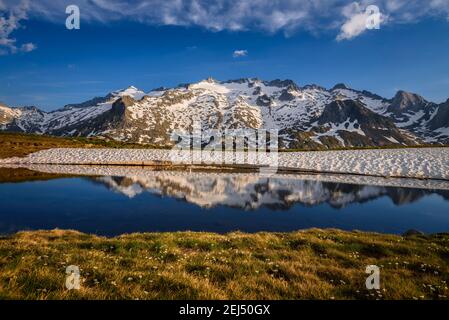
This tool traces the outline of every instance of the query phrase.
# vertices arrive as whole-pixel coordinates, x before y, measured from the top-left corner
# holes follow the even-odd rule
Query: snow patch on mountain
[[[314,130],[318,124],[314,121],[322,115],[326,107],[333,102],[348,100],[355,101],[376,114],[394,121],[395,125],[404,131],[397,130],[394,137],[386,132],[382,142],[393,145],[404,144],[414,141],[411,145],[424,141],[436,143],[444,140],[445,134],[444,130],[449,124],[441,126],[438,131],[430,130],[427,126],[437,112],[439,106],[427,102],[420,96],[400,91],[391,101],[366,91],[359,91],[340,84],[329,90],[316,85],[297,86],[292,80],[279,80],[267,81],[251,78],[226,81],[218,81],[210,78],[197,83],[187,84],[172,88],[159,88],[146,93],[133,86],[113,92],[102,98],[95,98],[80,104],[70,105],[52,112],[45,112],[35,108],[11,108],[0,106],[0,125],[2,130],[69,136],[97,136],[123,141],[163,145],[173,145],[170,136],[175,131],[191,132],[194,124],[200,122],[203,129],[214,129],[221,130],[232,129],[263,128],[269,130],[275,129],[280,131],[281,147],[294,146],[303,143],[301,133],[308,133],[310,141],[325,148],[332,148],[342,146],[377,146],[378,137],[368,137],[377,134],[361,126],[360,119],[351,118],[349,122],[335,119],[328,123],[329,132]],[[392,125],[385,129],[379,121],[374,128],[380,130],[392,130]],[[363,140],[354,135],[338,134],[343,131],[367,137]],[[336,138],[324,140],[320,138],[327,136]]]
[[[139,100],[143,98],[146,94],[141,90],[140,90],[133,86],[131,86],[127,88],[126,89],[113,92],[112,95],[116,96],[117,97],[129,96],[136,100]]]

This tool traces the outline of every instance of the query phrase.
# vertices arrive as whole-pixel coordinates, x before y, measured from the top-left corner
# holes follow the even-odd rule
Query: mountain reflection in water
[[[43,165],[39,166],[0,169],[0,235],[25,230],[52,229],[72,229],[94,234],[111,236],[135,232],[200,231],[225,233],[238,230],[245,232],[287,232],[310,228],[334,228],[346,230],[358,230],[400,234],[410,229],[415,229],[430,233],[449,231],[449,182],[441,180],[388,179],[363,176],[332,175],[282,174],[265,177],[254,173],[218,172],[159,171],[141,167],[72,166]]]
[[[359,185],[308,180],[300,180],[280,178],[265,178],[254,175],[230,176],[190,176],[161,173],[160,175],[148,178],[130,177],[108,177],[90,178],[93,182],[103,184],[111,190],[125,195],[129,198],[133,198],[144,192],[181,199],[204,208],[211,208],[221,205],[248,210],[254,210],[264,207],[276,210],[288,209],[297,203],[307,206],[312,206],[326,203],[335,208],[343,208],[352,203],[361,203],[384,196],[389,197],[395,205],[399,205],[412,203],[430,194],[438,194],[449,201],[449,190],[435,190],[374,186]]]

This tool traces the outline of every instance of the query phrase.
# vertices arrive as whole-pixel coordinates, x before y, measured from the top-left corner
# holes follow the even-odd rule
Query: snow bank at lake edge
[[[327,173],[337,173],[393,177],[402,177],[426,179],[438,179],[449,180],[449,148],[410,148],[405,149],[381,149],[329,151],[293,152],[283,152],[278,154],[278,164],[279,168]],[[129,149],[69,149],[52,149],[40,151],[21,158],[0,159],[0,164],[57,164],[86,165],[140,165],[160,163],[191,164],[194,159],[200,159],[199,151],[190,152],[186,151],[180,152],[177,157],[173,159],[173,153],[169,150]],[[206,155],[208,161],[220,164],[224,160],[237,165],[247,165],[259,166],[264,164],[252,153],[234,153],[227,152],[223,153],[213,152]]]

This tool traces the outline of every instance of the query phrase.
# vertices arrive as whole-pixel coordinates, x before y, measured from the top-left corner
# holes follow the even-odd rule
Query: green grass
[[[22,157],[34,152],[54,148],[140,148],[157,148],[156,146],[121,142],[117,141],[109,141],[96,138],[89,138],[79,137],[69,138],[40,135],[0,132],[0,159],[12,157]]]
[[[408,146],[399,145],[379,146],[367,146],[345,147],[341,147],[327,148],[324,146],[320,149],[313,150],[311,149],[298,149],[294,148],[281,150],[281,152],[293,152],[316,151],[331,151],[354,150],[373,150],[377,149],[381,150],[386,149],[394,149],[427,148],[445,148],[449,147],[449,145],[437,144],[422,144],[424,145]]]
[[[284,233],[259,233],[255,234],[233,233],[224,235],[188,232],[131,234],[113,238],[107,238],[70,231],[54,230],[50,231],[23,232],[0,238],[0,298],[7,299],[447,299],[449,275],[449,234],[405,237],[357,232],[312,229],[304,232]],[[373,291],[365,289],[365,267],[374,264],[380,267],[381,290]],[[65,270],[68,265],[77,265],[81,270],[81,290],[67,290],[65,286]]]

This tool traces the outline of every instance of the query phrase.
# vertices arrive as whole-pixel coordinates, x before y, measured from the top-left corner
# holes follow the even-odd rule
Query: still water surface
[[[49,229],[69,229],[109,236],[135,232],[168,231],[206,231],[223,233],[238,230],[246,232],[271,231],[290,231],[315,227],[370,231],[399,234],[413,228],[428,233],[449,232],[449,190],[438,190],[362,185],[343,183],[326,182],[310,179],[306,180],[277,177],[273,178],[261,178],[256,175],[241,174],[227,175],[214,175],[191,173],[163,173],[150,177],[113,177],[109,176],[57,178],[45,181],[26,181],[18,183],[0,183],[0,233],[6,234],[24,230]]]

